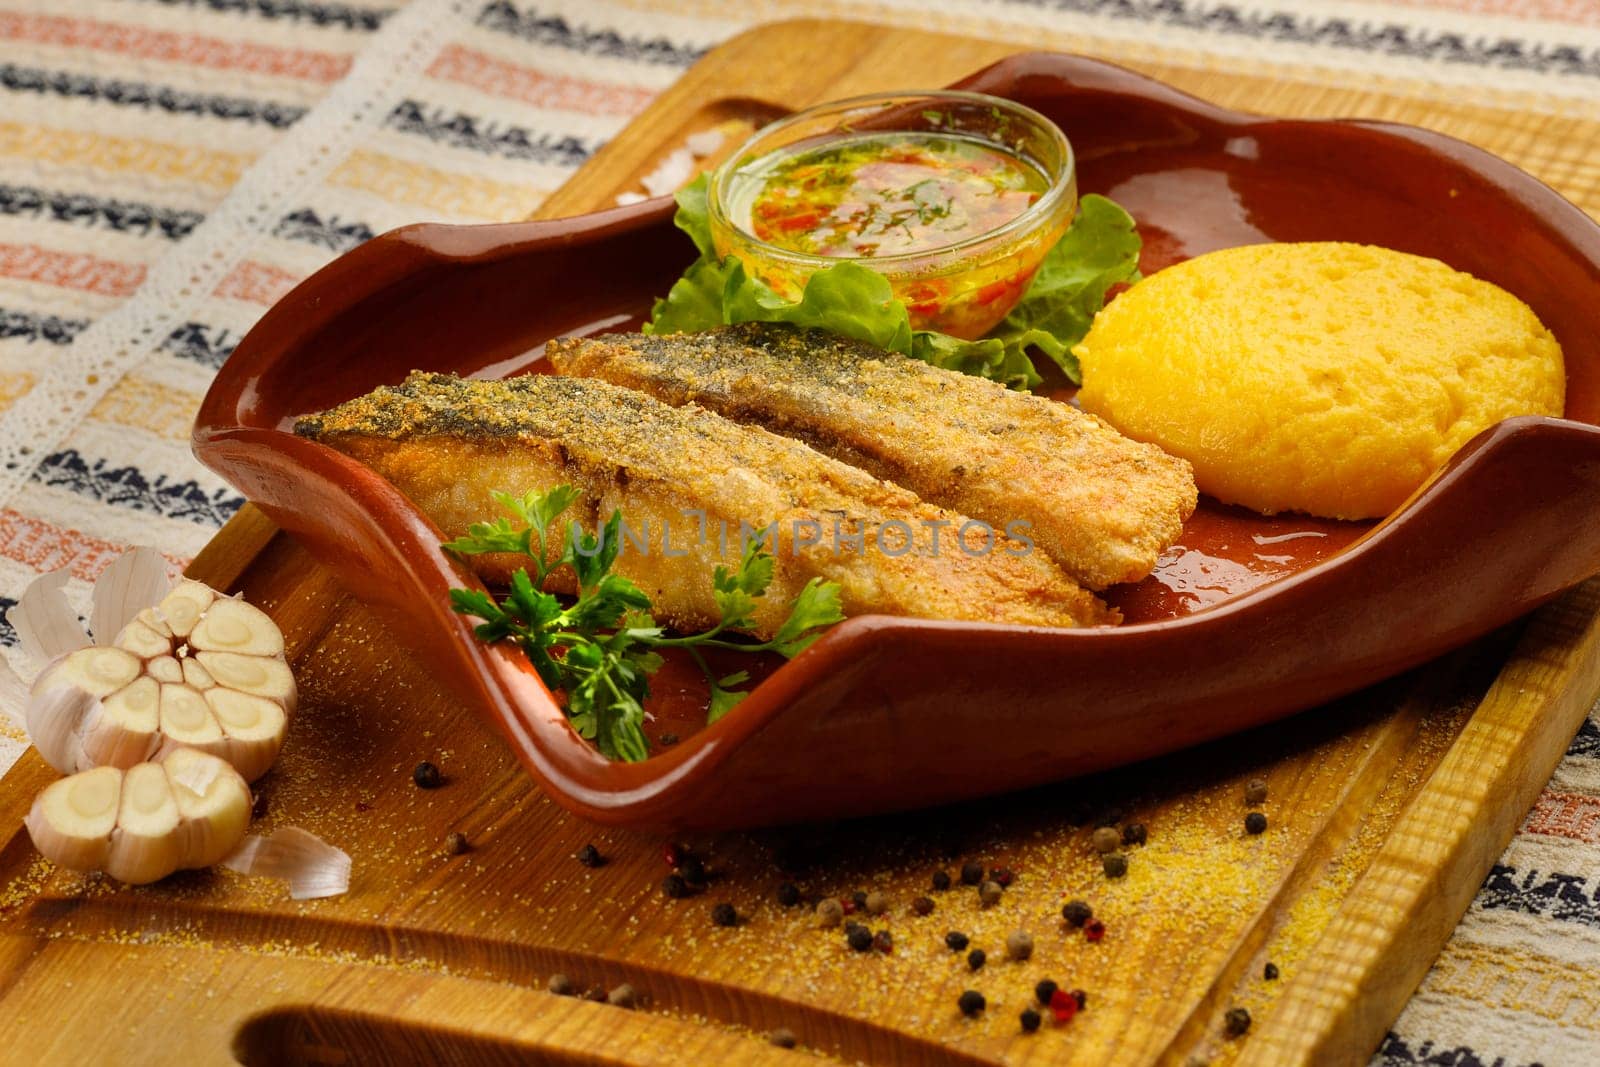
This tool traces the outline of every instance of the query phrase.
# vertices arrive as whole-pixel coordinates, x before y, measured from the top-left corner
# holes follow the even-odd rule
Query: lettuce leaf
[[[1129,214],[1109,199],[1092,194],[1082,197],[1077,215],[1063,238],[1047,253],[1027,292],[1003,322],[984,338],[971,342],[933,331],[912,331],[908,312],[881,275],[854,262],[843,262],[813,274],[798,301],[788,301],[758,279],[750,277],[737,257],[717,258],[711,241],[705,175],[678,192],[675,224],[692,238],[701,256],[654,307],[644,333],[692,332],[745,321],[785,322],[820,328],[947,368],[1001,382],[1011,388],[1029,388],[1041,381],[1028,350],[1036,348],[1054,361],[1073,382],[1079,381],[1078,365],[1069,349],[1083,338],[1112,285],[1138,280],[1139,237]]]

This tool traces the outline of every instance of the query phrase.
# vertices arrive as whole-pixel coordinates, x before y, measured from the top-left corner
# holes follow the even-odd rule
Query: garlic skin
[[[251,815],[250,788],[238,772],[220,758],[188,749],[176,749],[158,763],[141,762],[125,770],[105,766],[76,774],[51,784],[37,798],[24,822],[38,851],[58,865],[80,871],[102,871],[127,884],[146,885],[178,870],[211,866],[238,849]]]
[[[285,659],[282,633],[267,614],[238,598],[225,597],[204,584],[184,578],[155,605],[129,617],[126,603],[105,611],[106,618],[128,618],[110,644],[76,648],[54,659],[34,682],[28,702],[27,727],[44,760],[64,775],[102,766],[127,769],[181,747],[192,747],[226,760],[249,782],[261,777],[276,759],[297,701],[297,688]]]

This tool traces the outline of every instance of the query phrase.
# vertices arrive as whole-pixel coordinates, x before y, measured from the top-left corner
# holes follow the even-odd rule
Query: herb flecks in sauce
[[[988,233],[1021,215],[1049,186],[1043,173],[1020,157],[980,141],[934,133],[897,132],[859,135],[796,151],[776,153],[763,164],[749,208],[749,231],[761,241],[796,252],[829,257],[868,258],[910,254],[947,246]]]

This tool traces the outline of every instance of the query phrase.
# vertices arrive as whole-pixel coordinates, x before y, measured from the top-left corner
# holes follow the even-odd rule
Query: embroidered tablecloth
[[[324,262],[386,228],[420,220],[471,222],[522,218],[709,47],[751,24],[804,14],[868,19],[1103,55],[1350,83],[1492,101],[1550,115],[1600,116],[1600,0],[1405,0],[1387,3],[1292,0],[832,0],[417,0],[404,7],[368,0],[0,0],[0,616],[36,574],[66,568],[69,598],[86,609],[90,582],[127,544],[154,544],[181,566],[244,501],[189,455],[188,428],[211,377],[264,308]],[[1374,1062],[1384,1064],[1600,1064],[1600,723],[1592,717]],[[1571,190],[1600,188],[1600,158],[1549,179]],[[12,764],[26,741],[0,713],[0,771]],[[0,622],[0,648],[15,658],[16,634]]]

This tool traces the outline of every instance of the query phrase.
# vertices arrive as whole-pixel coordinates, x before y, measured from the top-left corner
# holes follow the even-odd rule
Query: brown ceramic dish
[[[1370,530],[1254,520],[1205,507],[1184,535],[1203,563],[1229,557],[1276,561],[1275,580],[1188,615],[1159,595],[1129,616],[1152,620],[1107,630],[1057,631],[869,616],[851,619],[766,679],[733,715],[637,765],[610,764],[570,730],[558,705],[517,654],[480,645],[447,606],[446,589],[472,580],[437,549],[438,533],[389,483],[346,457],[290,433],[293,418],[398,380],[413,367],[494,376],[529,368],[547,337],[629,321],[670,285],[693,251],[670,224],[671,204],[661,200],[570,220],[477,227],[413,226],[379,237],[329,265],[272,308],[224,367],[204,402],[193,437],[196,452],[375,606],[505,737],[538,782],[565,806],[600,823],[724,828],[903,809],[1071,776],[1144,758],[1283,717],[1404,670],[1514,618],[1600,569],[1600,410],[1600,226],[1539,182],[1476,148],[1423,130],[1379,123],[1276,121],[1218,109],[1118,67],[1068,55],[1030,54],[1003,61],[958,86],[1010,97],[1044,112],[1067,130],[1078,154],[1082,189],[1114,196],[1141,221],[1148,270],[1214,248],[1270,239],[1366,241],[1439,258],[1523,297],[1561,341],[1569,364],[1568,419],[1516,418],[1482,433],[1400,511]],[[1323,545],[1288,556],[1239,555],[1238,542]],[[1282,532],[1331,535],[1289,543]]]

